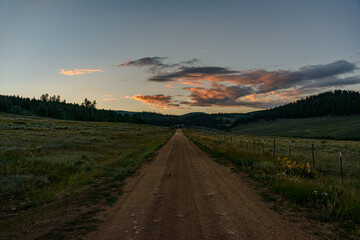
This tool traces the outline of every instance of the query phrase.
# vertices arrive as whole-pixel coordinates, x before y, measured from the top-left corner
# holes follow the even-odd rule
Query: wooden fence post
[[[273,145],[273,155],[275,155],[275,151],[276,145],[275,140],[274,138]]]
[[[290,139],[289,144],[289,158],[291,158],[291,145],[292,143]]]
[[[312,144],[312,163],[313,171],[315,171],[315,164],[314,151],[314,144]]]
[[[343,178],[343,172],[342,159],[342,154],[340,151],[340,168],[341,178]]]

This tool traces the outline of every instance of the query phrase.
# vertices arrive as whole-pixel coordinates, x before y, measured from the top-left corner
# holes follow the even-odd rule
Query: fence
[[[198,134],[211,139],[225,143],[230,144],[235,148],[244,151],[256,152],[266,154],[271,154],[275,156],[290,157],[299,162],[305,163],[309,163],[313,169],[325,173],[344,176],[345,175],[352,175],[360,173],[360,142],[356,141],[329,140],[319,139],[296,138],[282,137],[258,136],[250,136],[230,134],[222,134],[210,132],[195,132]]]

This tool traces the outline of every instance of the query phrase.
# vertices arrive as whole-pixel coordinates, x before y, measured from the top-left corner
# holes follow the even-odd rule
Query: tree
[[[40,100],[44,102],[48,102],[49,100],[49,94],[45,93],[47,94],[42,94],[40,98]]]

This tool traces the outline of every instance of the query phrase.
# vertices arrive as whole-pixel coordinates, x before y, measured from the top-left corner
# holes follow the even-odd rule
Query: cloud
[[[199,50],[196,52],[203,53],[208,53],[208,51],[206,50]]]
[[[118,98],[104,98],[103,101],[113,101],[118,100]]]
[[[192,106],[215,106],[238,107],[243,107],[247,106],[249,107],[266,108],[275,104],[271,102],[266,103],[262,102],[246,101],[239,99],[249,95],[252,93],[252,88],[247,86],[225,86],[221,84],[212,84],[212,88],[194,87],[183,88],[191,93],[190,96],[191,102],[182,102],[182,104],[186,104]]]
[[[129,96],[125,98],[135,99],[149,105],[153,105],[155,109],[165,109],[178,108],[179,106],[180,105],[173,102],[173,97],[171,96],[167,96],[162,94],[152,95],[141,95],[140,94],[130,97]]]
[[[104,97],[112,97],[112,95],[104,95]]]
[[[347,73],[350,73],[357,69],[356,65],[345,60],[341,60],[329,64],[319,65],[310,65],[303,67],[296,71],[285,70],[269,71],[262,69],[242,71],[231,70],[223,67],[184,67],[175,72],[162,74],[158,74],[149,78],[148,81],[159,82],[171,82],[186,81],[194,83],[202,81],[217,82],[225,82],[240,85],[250,85],[257,89],[257,93],[264,93],[276,90],[287,89],[293,87],[304,87],[309,84],[309,81],[318,81],[319,83],[323,81],[327,83],[322,85],[328,85],[331,83],[338,86],[343,80],[336,75]],[[353,84],[360,83],[356,79],[352,79],[351,83]],[[333,78],[330,83],[329,78]]]
[[[143,58],[142,58],[132,61],[129,60],[125,62],[118,65],[111,65],[114,67],[126,67],[133,66],[137,67],[152,66],[162,66],[163,64],[163,60],[167,58],[165,57],[145,57]]]
[[[133,61],[129,60],[125,62],[118,65],[112,65],[112,67],[132,67],[130,66],[137,67],[146,67],[153,73],[158,73],[165,69],[176,68],[184,67],[193,65],[199,62],[199,60],[195,58],[187,61],[183,61],[178,63],[164,63],[164,60],[168,58],[166,57],[144,57]]]
[[[147,58],[130,61],[121,65],[148,66],[153,70],[171,68],[171,71],[152,71],[153,74],[147,80],[151,82],[163,83],[168,87],[174,87],[178,88],[182,85],[191,85],[190,87],[181,88],[190,94],[186,96],[191,100],[179,102],[175,100],[170,96],[158,95],[150,95],[146,96],[138,95],[132,98],[148,104],[155,105],[159,107],[180,107],[181,105],[198,106],[249,107],[260,108],[268,108],[283,104],[290,101],[293,101],[307,94],[312,94],[321,91],[321,90],[360,84],[360,76],[354,76],[354,71],[358,69],[355,64],[345,60],[341,60],[326,64],[310,65],[303,66],[296,70],[286,70],[282,69],[271,71],[263,69],[239,70],[234,70],[226,67],[208,66],[195,66],[198,60],[194,59],[189,61],[172,64],[166,64],[162,61],[166,58]]]
[[[352,85],[359,84],[360,82],[360,75],[356,76],[348,77],[345,78],[331,77],[324,78],[320,81],[308,81],[308,83],[302,86],[302,89],[320,88],[333,87],[339,87]]]
[[[341,60],[329,64],[321,65],[313,65],[302,67],[299,72],[303,74],[305,79],[318,79],[322,78],[351,72],[357,69],[356,65],[347,61],[343,60]]]
[[[72,76],[79,75],[87,73],[102,72],[103,72],[103,70],[97,69],[82,69],[68,70],[60,69],[59,75],[60,74],[66,75],[68,76]]]
[[[171,73],[161,74],[151,77],[148,79],[149,81],[160,82],[164,82],[175,81],[183,79],[192,80],[207,80],[208,75],[209,76],[216,77],[221,77],[233,74],[240,73],[237,71],[233,71],[226,68],[220,67],[182,67],[179,71]]]

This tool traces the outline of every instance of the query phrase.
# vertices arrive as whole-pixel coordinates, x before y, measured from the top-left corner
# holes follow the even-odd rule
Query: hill
[[[280,106],[275,108],[257,112],[249,113],[238,119],[233,123],[232,127],[236,127],[240,124],[246,124],[252,122],[256,122],[260,120],[271,120],[289,118],[308,118],[328,116],[347,116],[356,114],[360,114],[360,93],[355,91],[348,91],[336,90],[334,91],[330,91],[307,97],[303,99]]]
[[[243,114],[237,113],[232,113],[228,114],[224,113],[210,114],[199,112],[190,113],[182,115],[166,115],[158,113],[150,112],[141,112],[136,114],[148,124],[160,126],[175,127],[201,127],[221,129],[228,129],[236,120],[240,118]]]

